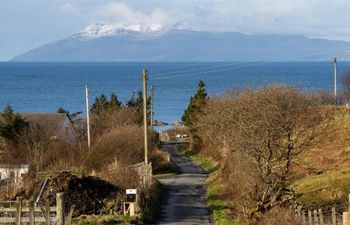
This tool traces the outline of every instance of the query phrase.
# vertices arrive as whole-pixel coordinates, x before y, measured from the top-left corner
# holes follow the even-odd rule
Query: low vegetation
[[[300,224],[294,218],[288,208],[297,204],[301,204],[305,207],[311,209],[317,209],[330,204],[336,204],[340,207],[347,199],[348,185],[346,181],[347,171],[342,169],[333,160],[342,158],[342,165],[348,165],[346,149],[333,151],[329,149],[346,145],[347,135],[343,135],[348,126],[344,121],[348,120],[348,113],[343,106],[335,107],[328,105],[335,102],[324,92],[314,93],[306,93],[295,88],[282,85],[273,85],[252,90],[248,89],[230,91],[218,96],[206,98],[202,108],[191,116],[191,122],[187,123],[189,130],[195,135],[191,142],[197,155],[193,158],[204,156],[215,162],[220,162],[216,172],[220,183],[219,194],[230,202],[229,215],[244,224]],[[278,214],[283,215],[284,221],[282,222],[275,218]],[[329,179],[336,174],[338,179]],[[213,192],[209,185],[208,193]],[[341,132],[338,127],[343,127]],[[322,156],[324,161],[320,160]]]
[[[138,219],[136,217],[132,217],[116,215],[100,215],[98,216],[94,215],[88,216],[84,215],[73,219],[72,222],[73,225],[98,225],[102,224],[109,225],[116,225],[121,224],[119,225],[130,223],[136,223]]]
[[[100,217],[78,216],[95,214],[106,215],[118,213],[122,213],[121,206],[125,198],[125,188],[135,188],[139,190],[140,194],[139,198],[142,211],[139,221],[148,223],[156,211],[159,204],[159,185],[155,180],[149,188],[141,185],[140,177],[130,166],[142,162],[144,157],[142,113],[141,108],[143,102],[141,94],[133,95],[129,101],[123,104],[119,101],[114,92],[109,98],[104,95],[97,97],[90,110],[91,132],[91,148],[87,144],[87,133],[85,119],[78,113],[72,113],[61,107],[58,116],[64,120],[44,118],[32,121],[16,113],[9,105],[0,116],[0,135],[2,155],[2,162],[11,164],[22,163],[30,163],[30,172],[26,178],[24,187],[19,187],[16,183],[13,190],[2,194],[6,198],[13,198],[19,190],[27,198],[33,199],[37,195],[46,176],[52,177],[49,183],[53,188],[46,189],[43,196],[54,196],[51,190],[67,192],[67,202],[80,202],[85,205],[93,207],[93,211],[82,206],[74,214],[76,224],[94,224],[101,220],[124,221],[121,216]],[[171,172],[173,168],[168,155],[157,149],[158,139],[155,133],[149,132],[149,157],[155,173],[160,172]],[[99,180],[109,185],[117,193],[110,195],[98,195],[88,188],[100,185]],[[92,196],[96,195],[96,202],[87,197],[81,199],[79,194],[74,192],[74,186],[82,188]],[[68,179],[67,181],[61,179],[62,171]],[[100,194],[106,192],[105,188],[100,187]],[[85,182],[91,180],[90,185]]]

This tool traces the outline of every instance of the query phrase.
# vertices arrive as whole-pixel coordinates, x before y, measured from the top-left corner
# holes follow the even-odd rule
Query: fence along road
[[[158,224],[163,225],[183,225],[196,224],[207,225],[211,224],[209,208],[207,206],[205,198],[205,183],[207,176],[201,168],[186,157],[181,155],[179,149],[179,145],[174,143],[170,144],[163,144],[163,149],[171,154],[173,161],[178,168],[181,174],[158,178],[158,179],[165,187],[164,196],[161,209],[161,213]]]

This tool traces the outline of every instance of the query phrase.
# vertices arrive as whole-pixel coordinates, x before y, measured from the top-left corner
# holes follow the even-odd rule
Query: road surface
[[[187,158],[181,155],[179,151],[179,145],[175,144],[170,144],[166,145],[163,145],[163,149],[171,154],[173,161],[181,173],[177,175],[168,176],[159,178],[158,179],[165,187],[164,196],[161,209],[161,214],[159,218],[158,224],[163,225],[195,225],[199,224],[204,225],[208,225],[212,224],[210,218],[210,212],[207,206],[205,196],[205,183],[207,176],[200,167]]]

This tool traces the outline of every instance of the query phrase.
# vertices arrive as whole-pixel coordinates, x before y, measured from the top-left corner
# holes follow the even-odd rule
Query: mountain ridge
[[[350,42],[307,37],[300,35],[254,34],[245,34],[237,32],[219,32],[199,31],[164,27],[159,24],[148,25],[133,25],[123,26],[99,24],[85,28],[83,31],[72,35],[67,38],[46,44],[14,57],[11,61],[133,61],[319,61],[328,60],[336,56],[343,59],[350,59]]]

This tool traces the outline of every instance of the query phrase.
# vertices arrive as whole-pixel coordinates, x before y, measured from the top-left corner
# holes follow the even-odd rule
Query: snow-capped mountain
[[[303,36],[289,35],[278,35],[246,34],[231,32],[213,32],[186,30],[181,26],[165,27],[159,24],[146,25],[142,24],[129,24],[125,25],[107,24],[96,24],[87,27],[82,31],[67,38],[47,44],[14,57],[11,61],[294,61],[316,61],[332,59],[335,55],[342,59],[350,59],[350,43],[343,41],[334,41],[323,39],[314,39]]]
[[[160,24],[153,24],[149,25],[141,24],[131,24],[127,25],[113,24],[95,24],[88,26],[82,31],[75,35],[75,36],[88,38],[97,38],[106,36],[110,36],[126,34],[135,33],[133,34],[149,35],[153,35],[158,34],[165,30],[165,28]]]

